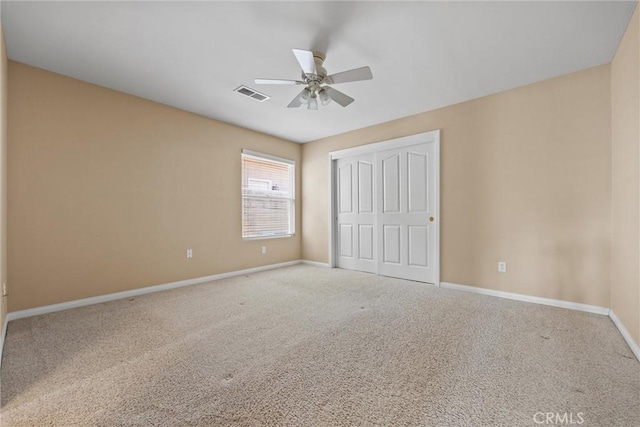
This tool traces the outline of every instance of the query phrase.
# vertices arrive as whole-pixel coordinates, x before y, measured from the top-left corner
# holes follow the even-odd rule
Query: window
[[[295,234],[295,165],[294,161],[249,151],[242,150],[242,237],[246,239],[291,236]]]

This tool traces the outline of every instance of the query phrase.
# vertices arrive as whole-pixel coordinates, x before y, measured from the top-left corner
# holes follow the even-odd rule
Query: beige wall
[[[298,231],[293,238],[247,241],[241,240],[240,151],[246,148],[300,161],[302,149],[299,145],[21,64],[9,60],[8,196],[9,307],[12,311],[191,278],[299,259],[301,254],[300,213],[298,208]],[[185,259],[186,248],[193,248],[194,259]],[[297,196],[300,200],[300,170],[298,166]],[[262,245],[267,246],[267,255],[260,254]]]
[[[610,66],[606,65],[463,103],[305,144],[303,148],[303,258],[327,263],[328,257],[328,155],[330,151],[399,137],[441,128],[441,280],[456,283],[609,307],[610,255],[611,175]],[[497,263],[500,259],[508,262],[508,274],[497,273]]]
[[[611,290],[611,308],[625,326],[636,342],[640,344],[640,32],[640,12],[637,7],[611,65],[612,115],[612,267]]]
[[[3,292],[1,284],[6,283],[7,279],[7,154],[7,59],[4,39],[2,27],[0,25],[0,296]],[[7,297],[1,296],[2,301],[0,305],[0,329],[4,323],[7,311]]]

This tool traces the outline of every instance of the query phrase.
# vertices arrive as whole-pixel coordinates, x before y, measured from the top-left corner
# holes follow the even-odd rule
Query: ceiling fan
[[[367,66],[329,75],[323,67],[325,57],[323,53],[298,49],[293,49],[294,54],[302,69],[302,80],[270,79],[255,79],[255,84],[300,85],[305,85],[304,89],[295,97],[287,107],[296,108],[306,104],[309,110],[317,110],[319,101],[322,105],[328,105],[332,100],[345,108],[355,100],[330,86],[334,84],[368,80],[373,78],[370,68]]]

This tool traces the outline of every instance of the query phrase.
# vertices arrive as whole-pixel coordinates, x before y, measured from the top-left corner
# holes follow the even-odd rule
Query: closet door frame
[[[435,193],[435,211],[436,215],[435,232],[435,263],[436,267],[435,278],[435,285],[440,287],[440,168],[440,129],[377,143],[368,144],[347,149],[330,152],[328,157],[329,177],[329,249],[329,259],[328,266],[334,269],[337,265],[336,249],[337,241],[337,183],[336,160],[342,158],[369,153],[375,153],[387,150],[412,146],[425,143],[434,144],[435,160]]]

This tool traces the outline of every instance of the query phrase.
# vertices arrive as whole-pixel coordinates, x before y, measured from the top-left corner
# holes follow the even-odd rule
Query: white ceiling
[[[38,67],[297,142],[308,141],[426,111],[609,62],[613,56],[635,6],[635,2],[301,2],[14,2],[2,1],[2,20],[9,58]],[[336,87],[357,100],[345,109],[334,103],[317,111],[285,108],[301,88],[294,86],[258,86],[253,83],[254,77],[297,79],[301,74],[291,48],[326,51],[325,68],[331,73],[367,65],[373,70],[374,80],[343,84]],[[232,91],[239,85],[246,85],[273,97],[262,104]]]

